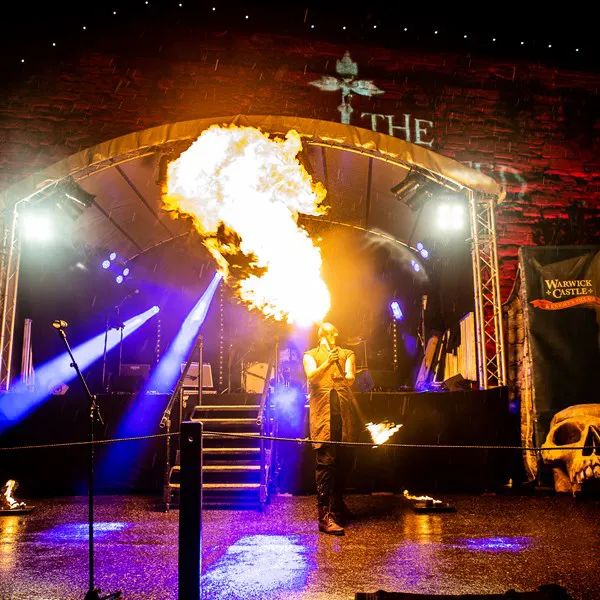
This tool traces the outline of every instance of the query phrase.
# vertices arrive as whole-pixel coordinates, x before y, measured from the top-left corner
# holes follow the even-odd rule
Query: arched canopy
[[[411,221],[414,217],[409,209],[397,201],[390,191],[412,169],[451,190],[467,189],[501,202],[505,194],[502,186],[487,175],[425,148],[381,133],[333,122],[296,117],[235,115],[230,117],[206,118],[160,126],[116,138],[75,154],[20,182],[0,194],[0,204],[4,210],[23,200],[35,201],[67,177],[72,177],[85,190],[97,196],[94,203],[75,223],[73,238],[93,246],[116,249],[126,260],[188,231],[187,223],[172,220],[161,210],[160,189],[158,182],[159,160],[162,155],[182,150],[213,124],[256,127],[271,135],[284,135],[293,128],[304,140],[306,152],[304,162],[315,178],[323,182],[328,190],[332,219],[347,224],[382,230],[405,242],[414,231]]]

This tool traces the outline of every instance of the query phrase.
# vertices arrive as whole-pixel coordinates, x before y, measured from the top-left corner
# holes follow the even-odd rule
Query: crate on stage
[[[199,373],[198,362],[192,362],[183,381],[183,388],[186,389],[193,388],[198,389],[198,379]],[[211,389],[214,387],[212,373],[212,369],[210,363],[203,363],[202,374],[202,389]],[[181,364],[181,373],[183,373],[185,369],[186,364]]]

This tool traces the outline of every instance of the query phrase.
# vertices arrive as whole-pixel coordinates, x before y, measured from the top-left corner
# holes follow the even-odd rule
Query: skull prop
[[[595,483],[600,483],[600,404],[584,404],[571,406],[555,414],[551,422],[550,430],[542,447],[541,455],[545,463],[553,466],[555,490],[559,492],[569,492],[576,493],[582,491],[582,485],[590,483],[595,479]],[[589,448],[583,450],[577,449],[584,446]]]

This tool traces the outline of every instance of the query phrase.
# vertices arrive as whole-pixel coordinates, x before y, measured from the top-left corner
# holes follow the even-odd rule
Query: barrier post
[[[184,422],[181,427],[180,442],[181,469],[180,476],[179,550],[178,563],[178,600],[199,600],[201,588],[202,532],[202,433],[203,427],[201,422]]]

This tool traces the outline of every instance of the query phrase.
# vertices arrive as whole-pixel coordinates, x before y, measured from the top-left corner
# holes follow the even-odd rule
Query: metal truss
[[[8,390],[11,382],[11,370],[17,299],[19,278],[20,256],[20,237],[18,229],[18,205],[14,205],[12,215],[7,212],[1,224],[2,230],[2,247],[0,281],[0,307],[2,315],[0,337],[0,392]]]
[[[479,384],[482,389],[506,385],[505,349],[503,336],[494,208],[497,198],[480,195],[467,188],[469,201],[472,247],[477,355]],[[59,182],[53,181],[38,189],[30,196],[17,201],[12,211],[6,211],[0,224],[0,234],[2,238],[0,293],[1,334],[0,341],[0,392],[10,387],[20,258],[20,238],[18,224],[18,205],[24,201],[31,201],[33,197],[44,193]],[[177,152],[190,146],[191,138],[141,148],[116,157],[104,158],[70,174],[76,182],[118,165],[166,150]],[[347,144],[304,139],[306,145],[331,147],[363,155],[401,167],[407,170],[414,169],[433,182],[455,191],[465,189],[462,185],[398,159],[383,155],[374,150],[351,147]]]
[[[485,197],[468,190],[471,229],[476,331],[476,341],[479,383],[482,389],[507,385],[505,359],[505,350],[503,330],[496,234],[495,209],[496,197]]]

